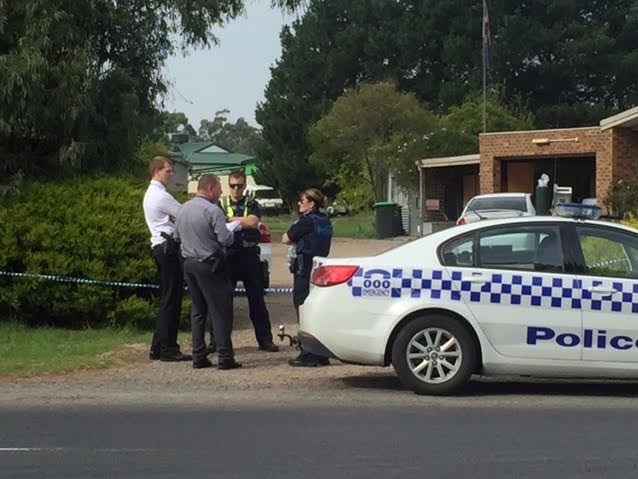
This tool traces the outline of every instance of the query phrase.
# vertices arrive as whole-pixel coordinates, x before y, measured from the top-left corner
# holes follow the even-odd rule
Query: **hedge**
[[[100,280],[152,284],[157,283],[157,271],[151,256],[149,238],[142,210],[142,201],[147,181],[127,177],[103,178],[79,178],[53,183],[36,183],[28,185],[21,193],[0,199],[0,222],[3,226],[3,233],[0,237],[0,271],[66,276]],[[158,290],[55,282],[46,280],[1,276],[0,281],[0,320],[21,321],[31,325],[42,324],[69,327],[110,325],[152,327],[156,313]],[[185,306],[183,314],[184,321],[189,310]]]

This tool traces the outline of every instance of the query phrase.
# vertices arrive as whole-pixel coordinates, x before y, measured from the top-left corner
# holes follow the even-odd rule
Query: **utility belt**
[[[259,256],[261,252],[260,247],[256,244],[252,242],[242,242],[242,245],[239,247],[233,247],[228,249],[228,255],[233,256],[241,254],[242,255],[254,255]],[[246,246],[243,245],[246,244]]]
[[[161,232],[161,236],[166,240],[164,242],[153,247],[152,249],[156,251],[159,250],[163,252],[164,254],[172,256],[179,255],[180,251],[180,241],[176,240],[173,236],[168,234],[164,232]]]
[[[289,271],[293,274],[299,276],[304,276],[308,274],[306,263],[304,259],[304,254],[298,254],[292,261],[289,265]]]
[[[227,271],[228,264],[226,256],[219,250],[211,256],[199,261],[210,266],[212,273],[221,273]]]

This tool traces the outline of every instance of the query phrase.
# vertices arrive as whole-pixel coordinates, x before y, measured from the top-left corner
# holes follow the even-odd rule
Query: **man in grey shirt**
[[[231,337],[233,317],[233,291],[226,262],[226,247],[232,245],[234,238],[233,231],[226,224],[226,219],[223,211],[216,203],[222,192],[221,182],[216,175],[204,175],[199,179],[197,195],[182,205],[176,219],[177,236],[181,241],[181,253],[184,260],[184,274],[192,298],[191,320],[193,355],[193,368],[197,369],[211,367],[212,363],[207,357],[207,350],[205,342],[205,328],[207,316],[211,316],[219,360],[218,369],[234,369],[242,366],[235,361]],[[237,220],[232,227],[255,228],[258,224],[249,217]]]

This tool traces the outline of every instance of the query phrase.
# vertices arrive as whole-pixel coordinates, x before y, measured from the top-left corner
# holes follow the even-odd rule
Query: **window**
[[[563,272],[563,258],[559,228],[555,226],[532,225],[528,226],[506,227],[482,231],[479,237],[478,262],[480,267],[494,269],[507,269],[537,271],[558,272]]]
[[[577,228],[577,235],[585,264],[585,274],[610,277],[625,277],[638,278],[638,236],[623,232],[613,231],[609,229],[581,226]]]
[[[441,251],[442,252],[443,264],[447,266],[453,266],[470,267],[474,265],[474,256],[473,251],[474,235],[469,235],[458,238],[444,245]]]
[[[527,210],[526,198],[522,196],[518,197],[496,197],[474,198],[467,206],[468,211],[472,210],[476,211],[477,210],[516,210],[526,212]]]

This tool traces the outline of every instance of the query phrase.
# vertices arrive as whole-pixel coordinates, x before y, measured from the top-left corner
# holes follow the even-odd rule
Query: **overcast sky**
[[[281,10],[270,8],[270,0],[247,0],[247,14],[231,22],[223,29],[217,29],[213,32],[220,38],[220,44],[209,49],[192,51],[185,57],[180,54],[169,59],[165,68],[165,74],[171,85],[165,104],[165,110],[185,113],[193,127],[197,130],[202,119],[213,119],[217,110],[230,109],[229,121],[234,122],[241,116],[251,125],[258,126],[254,118],[254,111],[257,103],[263,100],[265,88],[270,78],[270,68],[281,55],[281,47],[278,35],[283,25],[292,23],[295,17],[284,15]]]

